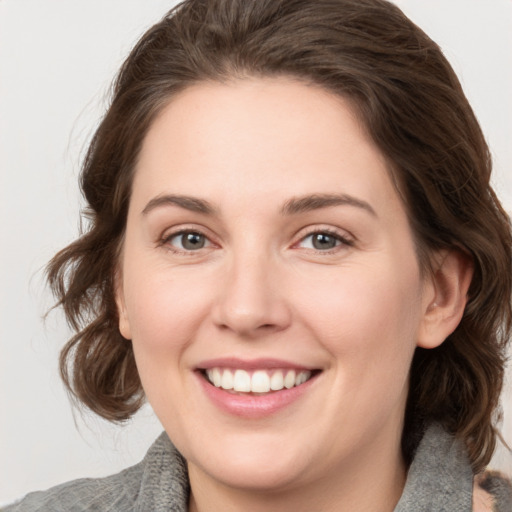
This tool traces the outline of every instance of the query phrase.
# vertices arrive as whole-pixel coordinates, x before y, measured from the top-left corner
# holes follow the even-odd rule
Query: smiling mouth
[[[211,384],[216,387],[232,393],[243,394],[266,394],[296,387],[303,384],[320,372],[317,370],[271,369],[273,370],[261,369],[250,371],[239,369],[215,367],[207,369],[201,371],[205,379]]]

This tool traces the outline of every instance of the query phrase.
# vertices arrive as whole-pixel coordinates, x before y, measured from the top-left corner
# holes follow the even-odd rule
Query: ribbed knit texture
[[[20,502],[7,507],[3,512],[145,512],[186,512],[189,492],[188,476],[184,460],[174,447],[164,432],[151,447],[142,462],[115,475],[98,479],[81,479],[60,485],[44,492],[31,493]]]
[[[462,443],[449,436],[439,425],[432,425],[424,436],[418,448],[408,473],[407,481],[401,498],[395,509],[396,512],[471,512],[472,506],[473,473]]]

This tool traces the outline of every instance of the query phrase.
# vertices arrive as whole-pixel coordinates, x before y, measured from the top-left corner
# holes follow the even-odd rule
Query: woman
[[[63,378],[78,400],[103,417],[117,422],[129,418],[147,397],[165,429],[142,463],[108,479],[79,481],[30,496],[8,510],[413,510],[508,510],[511,492],[503,479],[482,473],[494,450],[497,434],[495,420],[510,329],[511,237],[509,221],[489,185],[490,156],[482,133],[453,72],[437,46],[393,5],[380,0],[258,0],[189,0],[148,31],[125,62],[116,81],[112,103],[88,150],[81,181],[92,224],[84,235],[51,260],[48,278],[76,333],[61,355]]]

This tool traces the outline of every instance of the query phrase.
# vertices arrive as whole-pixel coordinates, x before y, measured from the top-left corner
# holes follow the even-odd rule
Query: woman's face
[[[293,488],[381,458],[400,460],[399,447],[411,359],[421,333],[423,319],[432,297],[432,287],[422,280],[406,212],[391,181],[384,158],[365,134],[349,103],[318,88],[282,78],[241,80],[228,84],[200,84],[187,89],[172,100],[155,121],[145,139],[136,170],[121,261],[117,294],[121,333],[132,341],[145,394],[173,442],[187,459],[191,478],[201,477],[240,488],[261,489]]]

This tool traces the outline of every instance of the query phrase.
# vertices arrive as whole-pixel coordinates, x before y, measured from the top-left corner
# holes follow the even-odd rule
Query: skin
[[[420,272],[413,237],[406,212],[390,178],[387,162],[366,135],[349,102],[313,86],[289,79],[251,79],[222,84],[204,83],[192,86],[169,101],[146,135],[136,170],[118,278],[117,298],[122,336],[132,340],[144,391],[170,438],[187,460],[191,484],[190,510],[323,510],[392,511],[403,489],[406,469],[399,450],[411,359],[416,346],[430,348],[439,345],[460,321],[471,271],[462,258],[453,252],[434,255],[434,272],[426,277]],[[196,370],[202,361],[224,357],[243,359],[275,358],[321,371],[296,401],[262,418],[245,418],[222,411],[206,395]],[[283,212],[284,205],[310,194],[350,196],[349,202]],[[161,199],[165,195],[186,196],[208,202],[212,212],[191,211],[189,203]],[[183,246],[182,230],[199,233],[202,247],[190,250]],[[327,233],[331,248],[314,248],[312,233]]]

